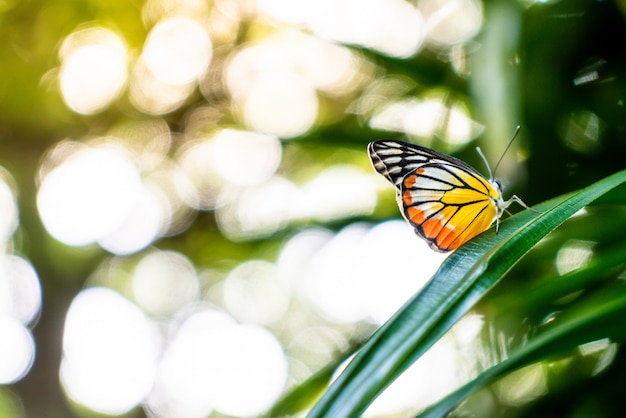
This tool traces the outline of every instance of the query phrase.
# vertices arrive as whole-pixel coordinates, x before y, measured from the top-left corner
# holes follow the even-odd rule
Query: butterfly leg
[[[498,232],[499,228],[500,219],[501,215],[505,212],[509,215],[513,215],[507,209],[511,204],[516,203],[524,208],[536,213],[542,213],[542,212],[534,209],[525,204],[518,196],[514,195],[504,202],[502,206],[497,208],[498,213],[496,219],[496,233]]]
[[[514,195],[513,196],[506,201],[505,201],[503,206],[502,209],[504,211],[514,202],[527,209],[536,213],[543,213],[540,211],[538,211],[530,207],[523,202],[518,196]]]

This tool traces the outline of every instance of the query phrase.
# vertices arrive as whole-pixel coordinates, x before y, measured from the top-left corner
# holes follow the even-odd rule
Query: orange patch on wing
[[[443,227],[443,223],[438,219],[429,219],[420,224],[423,230],[426,237],[431,238],[435,238],[439,234]]]
[[[404,187],[407,188],[411,188],[417,181],[417,176],[415,175],[409,175],[404,178]],[[421,169],[423,171],[421,168],[417,170],[418,175],[419,174]]]
[[[438,237],[442,237],[442,240],[437,239],[437,244],[441,249],[446,250],[452,250],[458,248],[464,241],[460,240],[456,242],[454,242],[459,236],[453,231],[455,230],[448,227],[446,227]]]
[[[406,190],[403,192],[402,199],[405,206],[410,206],[412,203],[413,205],[413,197],[410,190]]]
[[[417,224],[421,224],[423,223],[425,219],[424,212],[421,210],[415,207],[410,207],[408,208],[407,209],[407,215],[412,223]]]

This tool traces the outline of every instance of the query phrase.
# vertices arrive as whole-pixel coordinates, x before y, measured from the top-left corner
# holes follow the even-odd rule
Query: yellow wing
[[[453,157],[415,145],[391,140],[374,141],[369,146],[370,155],[374,168],[396,186],[398,204],[405,218],[415,229],[418,234],[430,243],[431,248],[442,252],[454,250],[472,238],[488,229],[499,214],[497,206],[501,199],[500,191],[496,184],[489,181],[465,163]]]
[[[433,249],[440,251],[452,251],[490,227],[497,215],[496,203],[500,192],[485,179],[477,174],[448,163],[433,163],[424,165],[405,177],[402,181],[398,191],[399,205],[405,217],[415,228],[418,234],[428,241]]]

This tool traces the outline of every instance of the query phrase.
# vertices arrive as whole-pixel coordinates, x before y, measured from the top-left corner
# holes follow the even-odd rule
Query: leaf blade
[[[455,323],[533,246],[567,219],[588,204],[626,181],[626,169],[599,181],[580,191],[556,198],[537,206],[542,213],[538,214],[528,211],[521,212],[501,224],[500,233],[496,235],[492,229],[473,240],[450,256],[422,291],[412,298],[367,341],[353,360],[309,413],[310,418],[360,415],[383,390],[442,336]]]

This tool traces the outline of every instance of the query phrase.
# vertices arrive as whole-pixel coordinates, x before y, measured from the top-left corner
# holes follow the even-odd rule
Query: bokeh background
[[[366,338],[426,282],[446,255],[432,252],[399,216],[391,186],[370,168],[366,143],[379,138],[401,138],[458,156],[486,173],[474,147],[479,144],[495,165],[518,124],[522,131],[497,170],[508,194],[517,193],[528,205],[582,187],[626,166],[626,4],[622,1],[358,0],[77,0],[63,1],[3,0],[0,9],[0,417],[243,417],[261,415],[284,394]],[[371,416],[406,416],[435,400],[477,371],[476,358],[490,356],[475,342],[486,323],[479,314],[469,316],[369,408]],[[501,383],[491,401],[522,409],[549,392],[545,376],[531,368],[524,379]],[[579,239],[563,247],[553,261],[561,274],[579,267],[594,245]],[[602,355],[593,373],[623,364],[613,344],[591,348]]]

